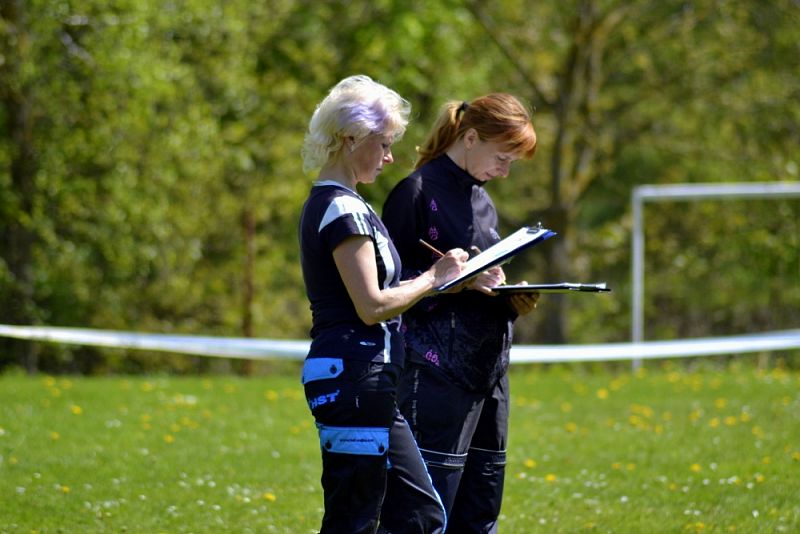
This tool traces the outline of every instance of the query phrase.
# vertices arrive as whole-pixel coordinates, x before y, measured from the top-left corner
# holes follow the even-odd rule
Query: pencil
[[[419,243],[421,244],[436,254],[440,257],[442,257],[446,255],[440,251],[436,248],[422,239],[419,239]]]

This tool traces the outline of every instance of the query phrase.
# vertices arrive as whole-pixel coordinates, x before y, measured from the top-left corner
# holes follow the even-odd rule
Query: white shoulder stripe
[[[353,215],[360,227],[365,226],[363,222],[367,219],[369,212],[367,205],[362,201],[356,198],[348,196],[339,196],[330,203],[319,225],[318,231],[320,231],[333,221],[342,216],[349,214]]]

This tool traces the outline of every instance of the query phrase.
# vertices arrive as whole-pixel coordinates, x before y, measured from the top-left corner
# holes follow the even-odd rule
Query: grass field
[[[76,378],[0,376],[0,533],[108,532],[175,533],[236,532],[314,533],[321,516],[318,442],[296,373],[257,378],[197,377]],[[586,371],[583,367],[516,367],[512,369],[512,424],[501,532],[505,534],[593,532],[633,533],[672,532],[800,532],[800,372],[775,369],[760,371],[744,357],[741,364],[721,365],[702,364],[690,372],[678,364],[650,362],[637,372]]]

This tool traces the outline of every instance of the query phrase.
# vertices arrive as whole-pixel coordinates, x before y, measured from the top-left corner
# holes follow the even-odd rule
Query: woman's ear
[[[465,149],[470,150],[475,144],[479,139],[477,131],[473,128],[469,128],[464,134],[463,139]]]

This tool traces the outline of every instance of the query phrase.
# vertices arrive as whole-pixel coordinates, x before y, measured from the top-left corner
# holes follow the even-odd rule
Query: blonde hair
[[[514,96],[504,93],[493,93],[477,98],[471,102],[451,101],[444,105],[427,140],[422,146],[417,148],[418,159],[415,165],[416,169],[443,154],[471,128],[476,130],[481,140],[500,143],[509,152],[519,152],[524,160],[532,158],[536,151],[537,139],[529,111]]]
[[[311,118],[302,149],[303,169],[305,173],[320,168],[339,152],[346,137],[353,137],[357,142],[371,134],[390,135],[396,140],[404,134],[411,108],[411,104],[396,92],[364,75],[354,75],[341,80],[318,105]]]

